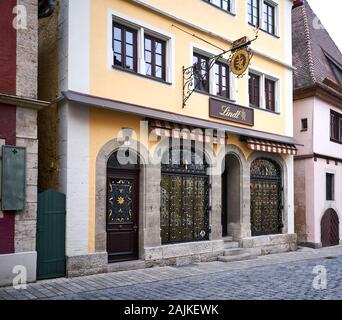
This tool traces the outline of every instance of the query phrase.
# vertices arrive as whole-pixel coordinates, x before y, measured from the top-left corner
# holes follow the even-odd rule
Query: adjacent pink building
[[[342,226],[341,220],[342,216],[342,54],[306,1],[298,1],[297,5],[293,10],[293,61],[295,69],[294,74],[294,134],[297,141],[303,145],[298,147],[298,155],[295,159],[295,227],[299,242],[312,247],[317,247],[341,244]]]

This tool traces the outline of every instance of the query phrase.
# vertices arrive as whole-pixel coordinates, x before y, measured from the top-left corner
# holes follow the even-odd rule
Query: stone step
[[[222,237],[222,240],[225,242],[229,242],[233,241],[233,237],[231,236],[225,236],[227,237]]]
[[[256,259],[258,257],[255,255],[251,254],[247,252],[247,253],[240,254],[228,256],[220,256],[218,257],[218,261],[225,262],[241,261],[246,260]]]
[[[225,249],[224,252],[224,256],[231,256],[247,253],[251,254],[250,253],[248,250],[241,248],[231,248],[229,249]]]
[[[143,260],[131,260],[133,261],[129,261],[110,263],[108,265],[108,272],[112,272],[125,271],[142,269],[146,268],[146,262]]]
[[[227,242],[225,242],[224,245],[224,249],[226,249],[239,248],[239,242],[231,241]]]

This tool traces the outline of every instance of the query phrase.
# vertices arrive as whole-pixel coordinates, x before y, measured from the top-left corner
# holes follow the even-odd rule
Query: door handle
[[[135,225],[133,227],[135,233],[137,231],[138,227],[139,226]]]

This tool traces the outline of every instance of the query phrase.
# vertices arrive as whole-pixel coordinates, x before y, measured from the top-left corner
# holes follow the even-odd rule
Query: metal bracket
[[[200,64],[196,64],[189,67],[182,67],[183,75],[183,109],[186,105],[186,102],[197,88],[200,82],[208,78],[209,73],[211,69],[215,64],[218,59],[222,59],[224,54],[231,53],[228,59],[228,63],[230,63],[233,53],[238,50],[244,48],[248,48],[254,40],[255,41],[258,37],[258,28],[255,31],[255,39],[250,40],[246,37],[246,41],[241,43],[241,42],[229,49],[209,59],[208,63],[204,61]],[[194,78],[195,76],[200,80],[194,86]],[[207,72],[202,73],[203,69]],[[244,76],[242,75],[237,77],[240,78]]]

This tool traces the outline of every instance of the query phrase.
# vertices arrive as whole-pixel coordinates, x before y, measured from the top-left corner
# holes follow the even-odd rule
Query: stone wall
[[[36,226],[38,163],[37,111],[32,109],[17,107],[16,112],[16,145],[26,147],[26,202],[24,210],[15,214],[15,252],[27,252],[36,250]],[[27,29],[17,29],[17,55],[16,92],[18,96],[28,97],[33,99],[37,98],[37,81],[38,59],[38,15],[37,17],[38,6],[37,2],[30,0],[18,0],[17,4],[25,6],[27,14]]]
[[[241,239],[240,243],[241,247],[246,248],[252,248],[259,249],[262,255],[292,251],[297,250],[297,238],[296,234],[277,234],[273,235],[269,235],[250,237]]]

